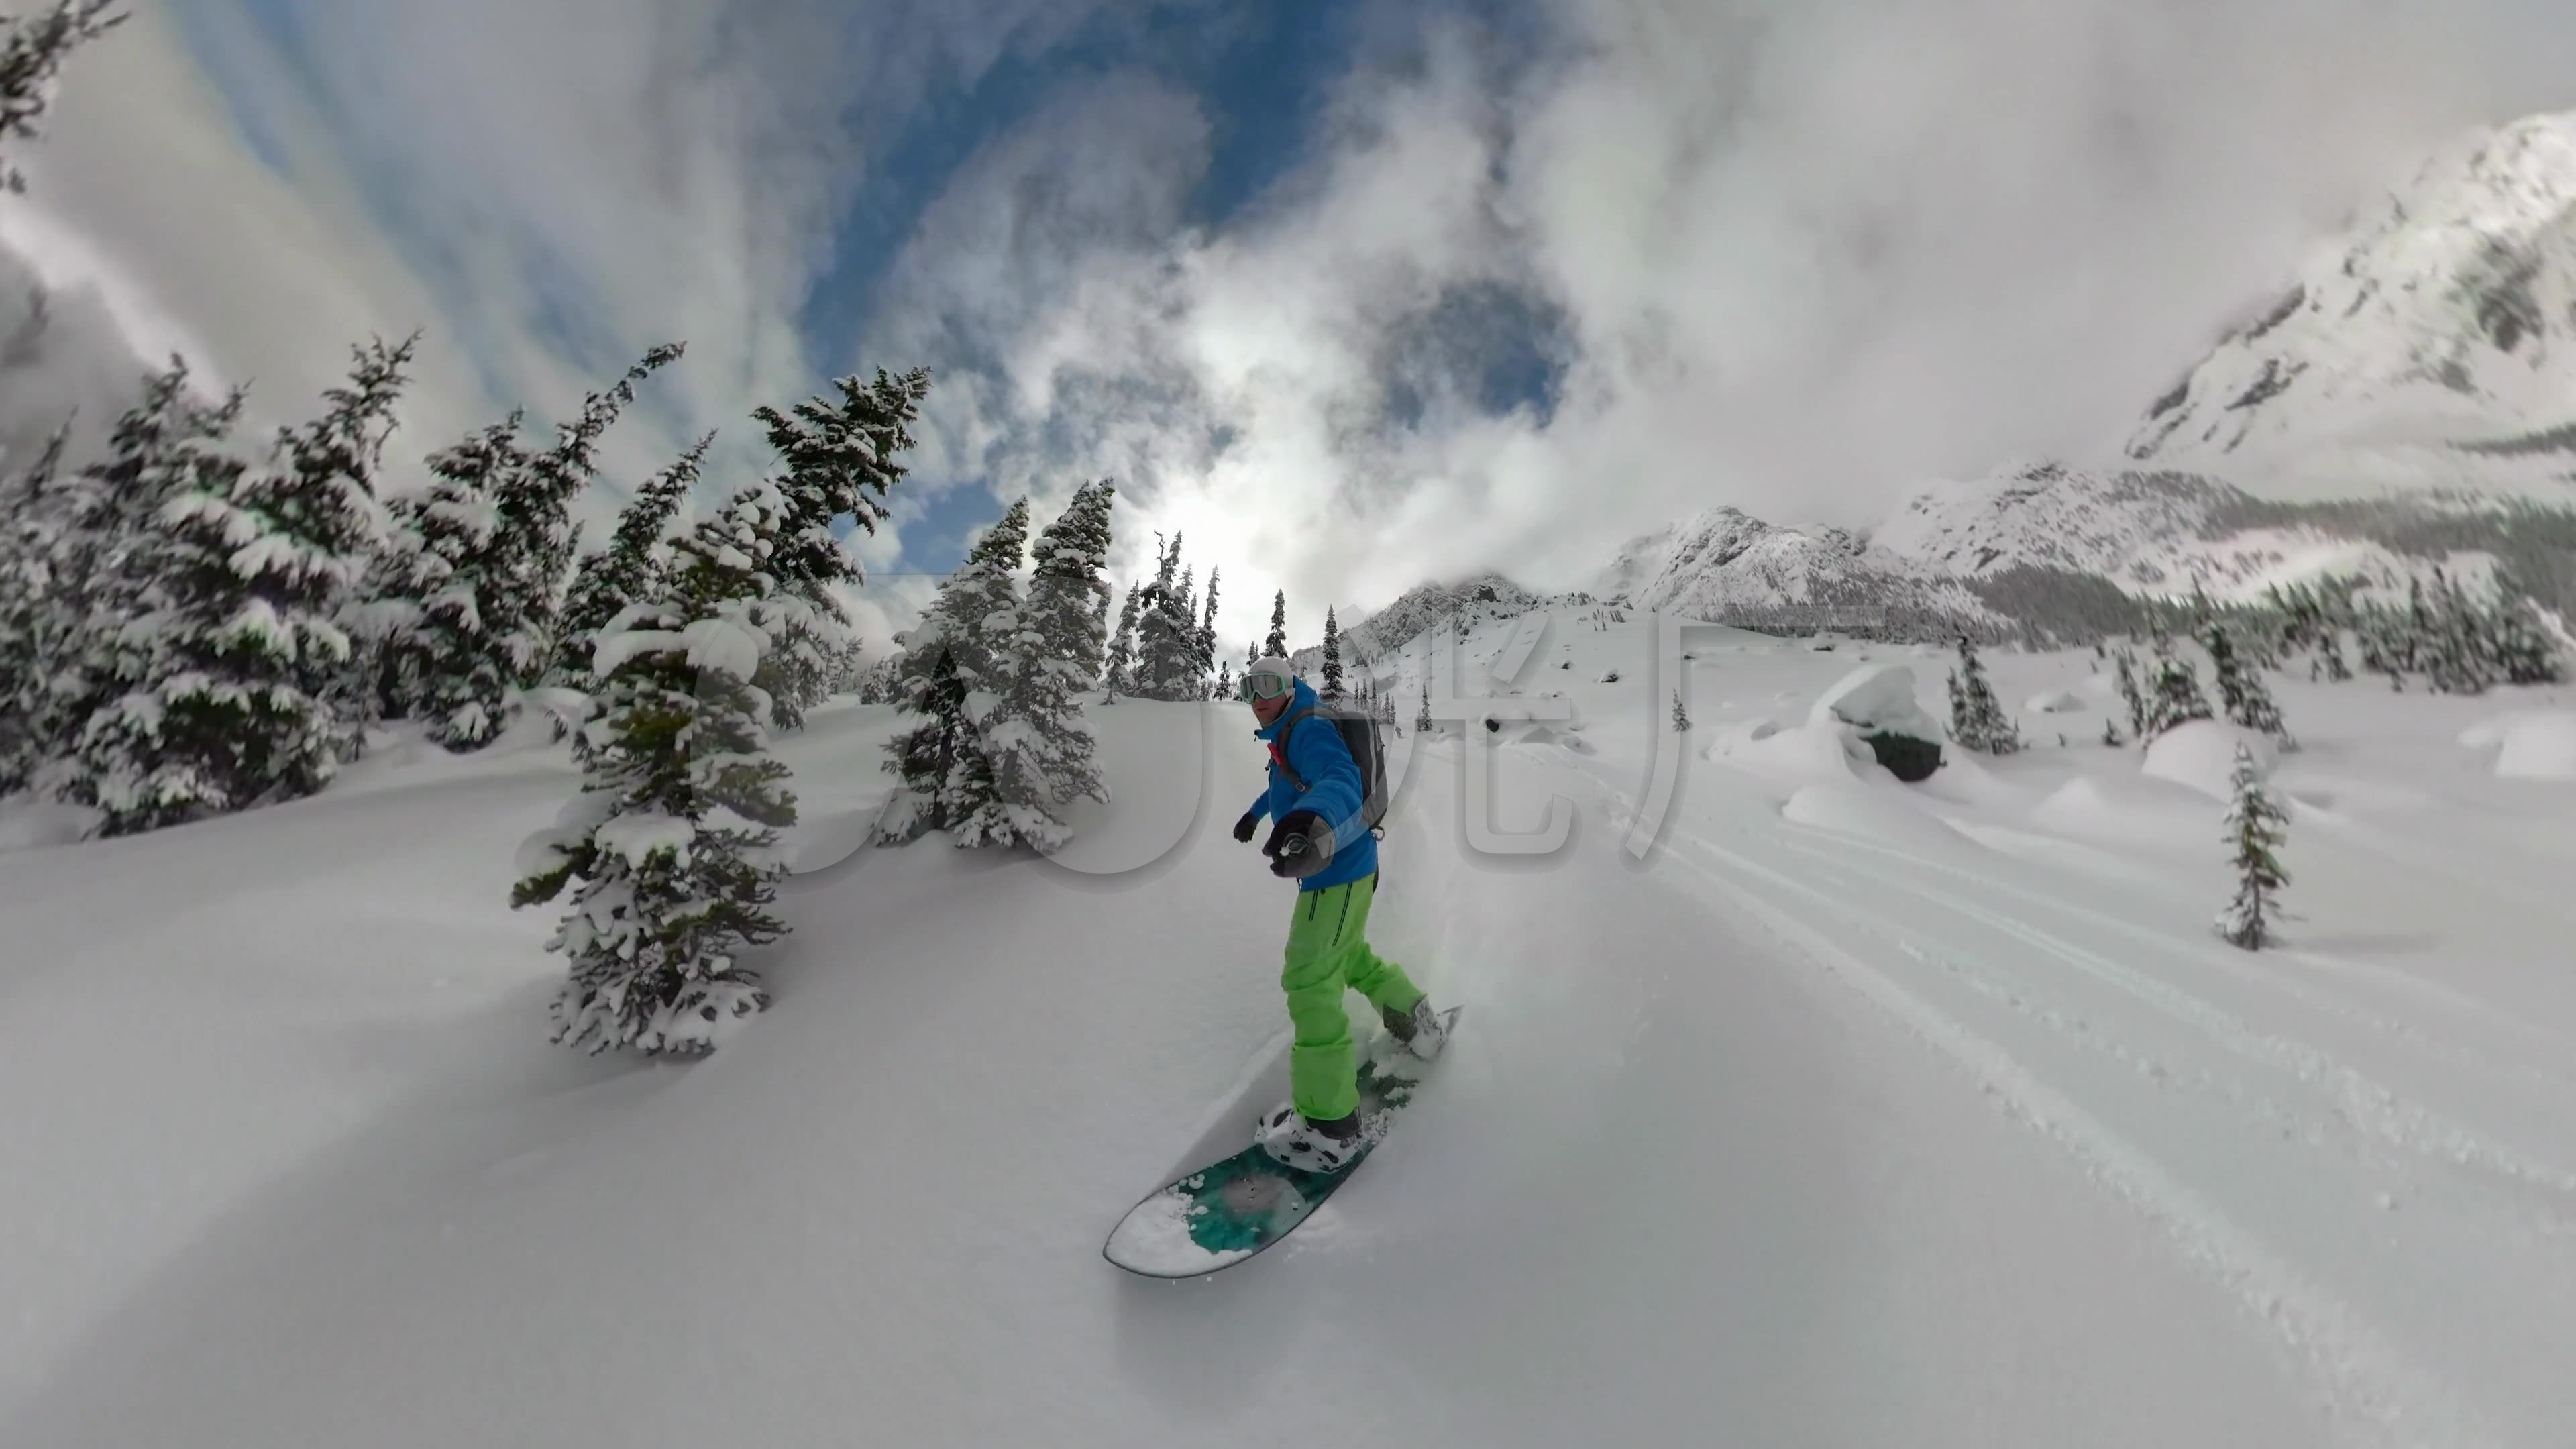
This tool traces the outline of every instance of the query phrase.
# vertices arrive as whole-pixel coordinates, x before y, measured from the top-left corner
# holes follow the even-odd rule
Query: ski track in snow
[[[2545,1060],[2497,1061],[2493,1052],[2444,1039],[2418,1025],[2377,1011],[2349,996],[2324,990],[2280,969],[2276,961],[2256,961],[2232,947],[2193,942],[2192,959],[2213,963],[2242,983],[2289,997],[2303,1009],[2344,1020],[2443,1060],[2450,1067],[2519,1088],[2536,1088],[2568,1095],[2570,1111],[2576,1111],[2576,1074],[2548,1064],[2576,1056],[2576,1042],[2533,1022],[2503,1014],[2489,1003],[2418,977],[2387,971],[2364,962],[2331,961],[2335,969],[2379,975],[2390,985],[2457,1013],[2476,1017],[2483,1030],[2523,1037]],[[2064,898],[1950,866],[1851,835],[1785,835],[1775,843],[1820,864],[1837,864],[1834,852],[1864,850],[1915,874],[1933,874],[2014,900],[2025,907],[2056,912],[2171,956],[2177,949],[2171,934]],[[2292,945],[2275,953],[2290,959],[2312,959]]]
[[[1933,1005],[1740,877],[1810,901],[1830,920],[1867,914],[1703,837],[1691,841],[1726,870],[1686,861],[1686,867],[1731,898],[1736,907],[1799,947],[1920,1039],[1968,1071],[2007,1114],[2056,1143],[2094,1180],[2162,1231],[2182,1257],[2205,1270],[2305,1363],[2323,1390],[2343,1442],[2359,1445],[2502,1445],[2506,1440],[2475,1422],[2449,1389],[2406,1359],[2350,1307],[2305,1277],[2143,1152],[2114,1133],[2006,1051]],[[1900,935],[1883,920],[1869,918],[1891,940]]]

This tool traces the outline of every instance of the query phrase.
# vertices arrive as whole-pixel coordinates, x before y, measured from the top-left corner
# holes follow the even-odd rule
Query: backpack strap
[[[1312,713],[1311,708],[1301,708],[1286,716],[1280,723],[1279,732],[1272,744],[1273,758],[1293,789],[1302,794],[1306,792],[1307,785],[1288,761],[1288,744],[1295,724]]]

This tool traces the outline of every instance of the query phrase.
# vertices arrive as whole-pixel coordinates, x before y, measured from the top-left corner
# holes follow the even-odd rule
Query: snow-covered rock
[[[1912,670],[1905,665],[1873,664],[1856,668],[1823,693],[1809,712],[1811,725],[1834,719],[1866,733],[1888,731],[1936,743],[1944,737],[1940,725],[1918,702]]]
[[[2231,798],[2235,751],[2241,742],[2251,750],[2259,770],[2268,775],[2277,762],[2277,746],[2268,736],[2220,721],[2200,720],[2183,723],[2157,736],[2147,747],[2140,770],[2144,775],[2169,780],[2221,801]]]
[[[2576,781],[2576,711],[2525,711],[2502,715],[2469,728],[2458,737],[2459,744],[2470,749],[2495,751],[2493,774],[2505,778],[2564,781]]]
[[[2026,711],[2037,713],[2065,713],[2079,711],[2088,707],[2084,701],[2072,691],[2054,690],[2032,696],[2025,704]]]

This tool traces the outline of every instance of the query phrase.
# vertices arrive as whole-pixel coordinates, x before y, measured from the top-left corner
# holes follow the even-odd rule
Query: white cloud
[[[2332,0],[2142,6],[2130,0],[1562,4],[1556,41],[1534,65],[1503,66],[1504,45],[1455,20],[1380,26],[1383,45],[1337,91],[1318,153],[1223,234],[1168,231],[1163,205],[1198,180],[1198,157],[1163,128],[1087,125],[1077,105],[997,143],[959,176],[914,247],[900,323],[870,341],[942,362],[943,467],[1005,480],[1121,476],[1124,561],[1137,564],[1153,528],[1182,529],[1228,576],[1227,639],[1261,628],[1272,587],[1288,587],[1296,632],[1312,638],[1326,602],[1378,605],[1422,578],[1496,564],[1548,586],[1579,583],[1616,539],[1691,508],[1727,501],[1784,519],[1871,524],[1924,479],[1979,471],[2008,456],[2103,447],[2235,311],[2278,282],[2308,243],[2450,130],[2568,101],[2550,67],[2576,21],[2520,0],[2415,9]],[[1459,348],[1413,345],[1443,299],[1475,286],[1507,288],[1554,308],[1572,356],[1554,417],[1480,415],[1472,377],[1437,375]],[[1100,226],[1084,201],[1105,186],[1148,225]],[[1409,422],[1387,412],[1389,373],[1401,366],[1425,407]]]
[[[1115,476],[1127,572],[1165,528],[1227,572],[1226,637],[1256,633],[1279,586],[1307,638],[1328,602],[1368,607],[1428,576],[1498,565],[1545,586],[1576,583],[1621,535],[1720,500],[1781,518],[1870,523],[1919,479],[2113,439],[2222,321],[2267,288],[2342,209],[2452,127],[2568,102],[2554,69],[2576,20],[2534,0],[2465,0],[2428,14],[2389,1],[1773,0],[1769,3],[1539,0],[1556,28],[1535,58],[1430,4],[1370,7],[1362,63],[1332,88],[1307,159],[1218,232],[1190,225],[1226,104],[1135,73],[1069,77],[1036,116],[971,156],[916,225],[862,336],[803,338],[797,325],[834,227],[928,105],[1136,0],[917,0],[855,12],[833,0],[291,0],[319,85],[223,0],[164,0],[75,62],[29,203],[0,202],[0,235],[57,284],[94,287],[105,316],[146,353],[186,345],[211,377],[256,379],[256,403],[288,415],[334,378],[352,339],[430,328],[407,442],[425,451],[518,400],[551,418],[654,341],[692,344],[610,449],[617,474],[641,477],[704,426],[752,445],[746,406],[819,390],[824,367],[931,364],[939,375],[894,529],[853,542],[896,611],[928,585],[891,576],[902,528],[962,485],[1036,494],[1043,514],[1083,477]],[[1526,301],[1563,368],[1553,416],[1484,414],[1474,370],[1492,335],[1473,298]],[[243,143],[209,67],[283,159],[273,171]]]

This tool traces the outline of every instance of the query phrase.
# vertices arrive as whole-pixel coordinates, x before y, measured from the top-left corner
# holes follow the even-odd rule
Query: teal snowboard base
[[[1357,1074],[1367,1147],[1339,1173],[1317,1173],[1281,1164],[1256,1144],[1196,1170],[1157,1190],[1131,1209],[1112,1232],[1102,1251],[1108,1261],[1139,1276],[1169,1279],[1200,1277],[1244,1261],[1286,1237],[1366,1161],[1400,1109],[1408,1104],[1429,1064],[1398,1054],[1395,1065],[1415,1074],[1381,1073],[1374,1063],[1363,1061]],[[1453,1030],[1461,1007],[1442,1013],[1444,1026]]]

